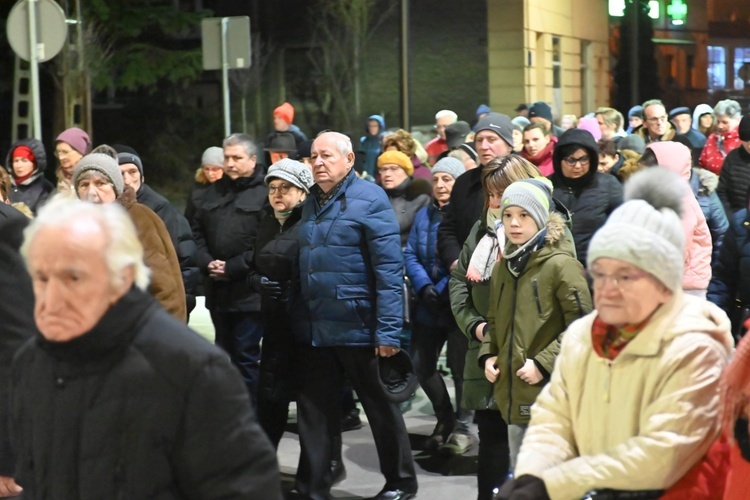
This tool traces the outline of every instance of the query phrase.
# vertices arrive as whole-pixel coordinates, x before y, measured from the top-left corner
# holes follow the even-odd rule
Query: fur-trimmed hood
[[[567,231],[567,226],[563,215],[557,212],[551,212],[546,227],[547,231],[545,238],[546,243],[551,244],[558,243],[564,239]]]
[[[718,188],[719,176],[708,170],[701,168],[692,168],[691,186],[694,186],[694,193],[701,195],[711,195]]]
[[[133,205],[137,203],[136,192],[129,186],[125,186],[123,192],[116,198],[116,202],[121,204],[126,210],[130,209]]]

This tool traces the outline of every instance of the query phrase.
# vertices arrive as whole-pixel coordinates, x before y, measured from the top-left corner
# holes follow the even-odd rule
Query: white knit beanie
[[[596,232],[590,243],[587,258],[587,266],[591,267],[598,258],[610,258],[625,261],[654,276],[672,291],[681,289],[683,280],[683,256],[685,241],[680,215],[682,211],[683,202],[688,186],[680,176],[663,167],[645,168],[632,177],[625,185],[625,203],[612,212],[604,226]]]

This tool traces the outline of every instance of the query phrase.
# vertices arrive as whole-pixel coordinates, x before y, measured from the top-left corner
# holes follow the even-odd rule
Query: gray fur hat
[[[81,175],[89,171],[95,171],[105,177],[114,188],[117,197],[124,191],[124,184],[121,172],[118,164],[118,160],[104,153],[92,153],[81,158],[74,169],[73,176],[73,185],[77,192],[78,183]]]
[[[206,149],[203,153],[201,161],[201,166],[206,165],[224,167],[224,155],[223,148],[214,146]]]
[[[284,158],[270,166],[264,180],[267,186],[271,180],[275,178],[284,180],[292,184],[308,193],[314,182],[312,175],[308,167],[302,163],[288,158]]]
[[[432,169],[431,172],[433,176],[438,173],[446,173],[455,178],[457,178],[466,171],[464,164],[456,158],[450,157],[444,157],[437,162]]]
[[[684,198],[688,193],[689,186],[679,175],[663,167],[651,167],[638,172],[625,185],[625,203],[612,212],[604,226],[597,231],[590,242],[586,266],[591,267],[598,258],[610,258],[625,261],[651,274],[672,291],[681,289],[683,280],[683,254],[685,242],[681,219]]]

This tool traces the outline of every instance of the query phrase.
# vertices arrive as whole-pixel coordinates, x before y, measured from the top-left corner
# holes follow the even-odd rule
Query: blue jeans
[[[239,370],[247,386],[254,408],[257,404],[257,399],[259,376],[260,344],[263,334],[260,312],[222,312],[210,311],[211,318],[215,328],[215,344],[223,349],[229,356],[231,361]]]

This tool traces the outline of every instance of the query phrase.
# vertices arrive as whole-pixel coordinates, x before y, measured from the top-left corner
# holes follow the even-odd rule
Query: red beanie
[[[276,108],[273,113],[274,116],[278,116],[285,120],[288,124],[292,124],[294,117],[294,109],[292,105],[288,102],[284,102],[283,104]]]
[[[34,163],[37,161],[34,154],[30,148],[26,146],[18,146],[14,151],[12,155],[12,159],[19,158],[24,158]]]

